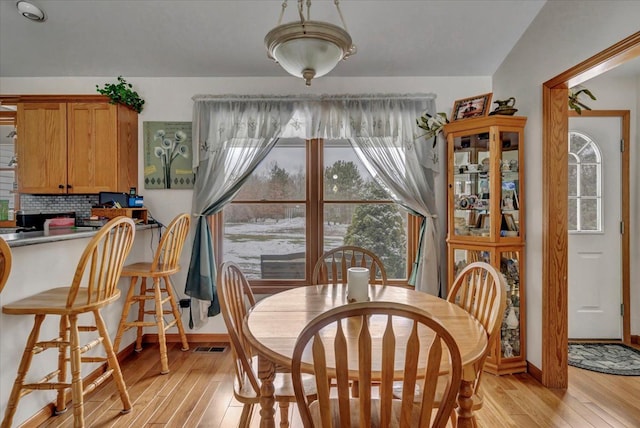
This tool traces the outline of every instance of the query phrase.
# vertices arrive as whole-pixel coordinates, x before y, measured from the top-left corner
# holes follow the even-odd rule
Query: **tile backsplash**
[[[20,209],[26,213],[50,213],[76,211],[76,218],[89,218],[92,206],[98,204],[99,198],[98,194],[78,195],[40,195],[22,194],[20,197]]]

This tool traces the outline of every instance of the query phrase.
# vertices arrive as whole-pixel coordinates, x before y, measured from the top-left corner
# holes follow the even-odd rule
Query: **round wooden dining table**
[[[266,297],[258,302],[250,311],[245,319],[244,332],[248,340],[258,354],[258,375],[261,381],[260,402],[261,427],[275,427],[275,402],[273,382],[277,366],[286,370],[291,368],[291,358],[297,337],[309,321],[329,309],[347,304],[346,285],[337,285],[314,285],[298,287]],[[482,325],[467,312],[458,306],[440,298],[405,287],[369,285],[369,299],[373,301],[385,301],[401,303],[421,308],[439,320],[450,332],[457,343],[461,354],[463,366],[463,378],[458,395],[458,427],[471,427],[474,423],[472,408],[473,382],[477,376],[475,364],[483,355],[487,348],[487,334]]]

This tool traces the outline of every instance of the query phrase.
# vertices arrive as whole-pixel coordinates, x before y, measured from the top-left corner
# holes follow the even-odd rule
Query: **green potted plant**
[[[145,101],[141,98],[137,92],[133,90],[133,86],[125,80],[122,76],[117,76],[118,83],[106,83],[102,89],[99,85],[96,85],[97,90],[100,94],[108,96],[110,99],[112,104],[122,104],[130,108],[138,113],[142,111]]]
[[[579,114],[581,114],[583,109],[587,110],[591,110],[591,108],[583,103],[578,97],[582,94],[589,96],[592,100],[596,100],[596,98],[591,91],[581,86],[578,86],[573,88],[569,89],[568,102],[568,106]]]
[[[434,117],[428,113],[426,113],[416,120],[417,126],[427,132],[421,136],[426,139],[433,138],[433,147],[435,148],[437,139],[436,138],[438,134],[442,133],[445,125],[449,123],[446,113],[442,112],[438,112]]]

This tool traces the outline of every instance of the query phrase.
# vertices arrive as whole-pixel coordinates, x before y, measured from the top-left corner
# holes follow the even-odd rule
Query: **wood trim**
[[[568,340],[567,336],[568,318],[567,255],[567,172],[568,116],[567,98],[569,85],[579,84],[631,59],[640,56],[640,31],[553,78],[543,84],[543,166],[543,208],[542,283],[544,284],[542,292],[542,384],[554,388],[566,388],[568,384],[568,369],[567,364]]]
[[[12,105],[16,105],[19,101],[20,95],[0,95],[0,103],[5,104]]]
[[[630,342],[631,344],[640,345],[640,336],[636,335],[631,335],[630,338]]]
[[[542,371],[537,367],[528,361],[527,362],[527,373],[538,382],[542,383]]]
[[[199,343],[229,343],[230,341],[227,333],[208,333],[204,334],[187,334],[187,340],[190,344]],[[181,342],[180,334],[175,333],[173,334],[166,334],[165,337],[167,343],[177,343]],[[143,343],[158,343],[158,335],[154,333],[155,334],[144,334],[143,339]]]
[[[4,111],[0,111],[0,124],[3,125],[15,125],[17,115],[17,111],[2,110]]]
[[[65,103],[73,102],[88,103],[110,102],[110,98],[108,96],[100,95],[74,94],[68,94],[43,95],[41,94],[37,95],[19,95],[5,96],[7,99],[6,103],[9,104],[9,100],[16,102],[14,103],[27,102],[36,102]],[[1,102],[5,103],[4,98]]]
[[[608,71],[634,58],[640,56],[640,31],[639,31],[571,68],[558,75],[544,83],[544,86],[551,88],[565,84],[569,87],[573,87]]]
[[[568,332],[567,242],[568,237],[567,226],[568,162],[567,144],[568,134],[568,110],[567,103],[568,91],[566,87],[552,89],[545,87],[543,91],[543,116],[544,124],[549,126],[543,126],[543,224],[542,297],[543,301],[542,314],[542,384],[554,388],[565,388],[568,384]]]

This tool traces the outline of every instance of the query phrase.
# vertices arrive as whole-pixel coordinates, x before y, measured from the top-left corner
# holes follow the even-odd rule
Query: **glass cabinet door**
[[[520,232],[519,222],[520,218],[519,214],[520,204],[519,195],[521,194],[519,168],[519,132],[500,132],[501,150],[500,169],[501,187],[501,197],[500,204],[501,212],[500,237],[518,237]]]
[[[453,270],[453,278],[456,278],[461,270],[470,263],[482,261],[481,262],[491,263],[491,254],[489,251],[463,248],[457,248],[453,250],[453,257],[454,261]]]
[[[490,181],[491,177],[490,170],[489,133],[479,133],[454,138],[453,157],[453,197],[454,223],[453,234],[459,236],[475,236],[490,237]]]
[[[520,326],[521,322],[520,291],[520,251],[504,251],[500,253],[500,270],[506,279],[507,287],[507,298],[506,307],[501,327],[501,331],[500,350],[502,358],[512,358],[519,357],[521,353]]]

